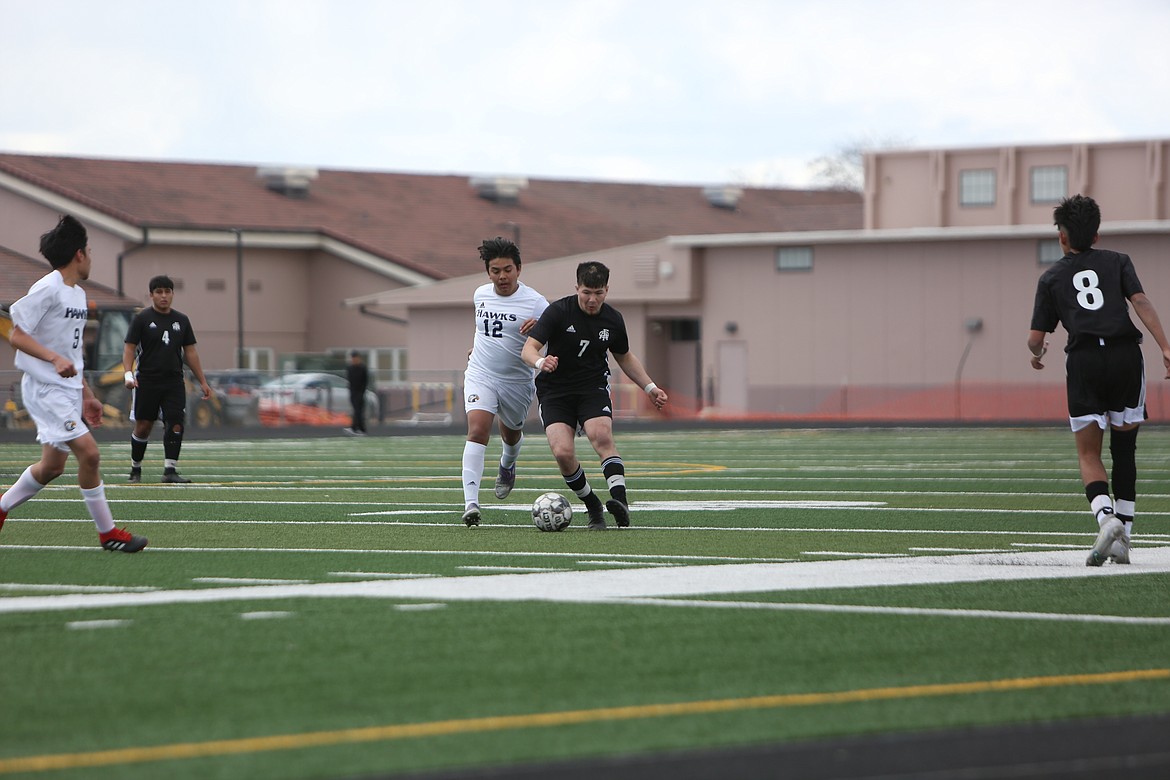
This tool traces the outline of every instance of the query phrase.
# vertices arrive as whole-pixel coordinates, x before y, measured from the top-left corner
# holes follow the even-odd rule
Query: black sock
[[[148,443],[148,439],[139,439],[133,435],[131,437],[131,455],[132,463],[141,463],[144,459]]]
[[[584,471],[580,466],[575,474],[568,476],[564,476],[565,483],[578,497],[582,499],[588,508],[595,508],[601,506],[601,501],[591,489]]]
[[[628,506],[625,478],[624,463],[619,456],[613,456],[602,461],[602,469],[607,482],[610,495],[616,500]]]

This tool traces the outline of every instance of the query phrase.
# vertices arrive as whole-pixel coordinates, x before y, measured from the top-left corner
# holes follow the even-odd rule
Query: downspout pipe
[[[139,251],[145,249],[149,246],[149,227],[142,227],[142,239],[140,243],[125,250],[117,255],[116,262],[116,291],[119,296],[124,296],[124,279],[123,275],[124,267],[124,259],[130,255]]]

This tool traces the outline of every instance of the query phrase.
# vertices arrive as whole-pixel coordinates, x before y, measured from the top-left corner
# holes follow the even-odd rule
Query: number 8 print
[[[1099,279],[1095,271],[1087,270],[1076,273],[1073,277],[1074,287],[1079,291],[1076,296],[1078,303],[1082,308],[1092,311],[1100,309],[1104,304],[1104,297],[1098,285]]]

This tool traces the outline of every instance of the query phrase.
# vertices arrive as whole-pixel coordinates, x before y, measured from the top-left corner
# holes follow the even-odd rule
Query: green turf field
[[[0,775],[66,778],[301,778],[342,777],[985,724],[1170,712],[1170,429],[1147,427],[1139,439],[1139,512],[1132,566],[1084,567],[1095,530],[1077,475],[1072,436],[1065,429],[903,429],[623,431],[616,429],[633,503],[633,529],[584,532],[584,507],[562,534],[534,529],[528,505],[542,491],[567,492],[539,431],[529,432],[514,494],[501,503],[490,494],[499,441],[490,444],[481,528],[462,527],[461,435],[185,442],[181,468],[197,485],[159,485],[161,443],[152,443],[141,487],[124,485],[129,445],[102,445],[108,495],[117,521],[152,541],[136,556],[101,551],[70,472],[12,515],[0,533]],[[8,486],[39,453],[36,445],[0,444],[0,486]],[[595,490],[604,488],[596,459],[582,439],[578,448]]]

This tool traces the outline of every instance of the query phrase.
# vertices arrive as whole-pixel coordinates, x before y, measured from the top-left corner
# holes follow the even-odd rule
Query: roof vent
[[[703,195],[712,206],[729,210],[735,210],[743,194],[743,189],[738,187],[730,186],[719,186],[717,187],[707,187],[703,189]]]
[[[519,198],[520,191],[528,187],[528,179],[523,177],[509,177],[497,176],[495,177],[472,177],[469,181],[470,186],[475,189],[478,195],[485,199],[502,203],[516,203]]]
[[[257,168],[257,177],[264,180],[267,189],[284,195],[291,198],[304,198],[308,196],[309,186],[312,181],[318,178],[318,172],[316,168],[279,166]]]

